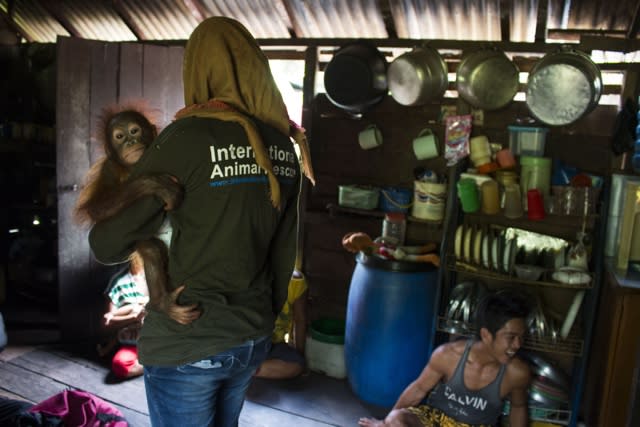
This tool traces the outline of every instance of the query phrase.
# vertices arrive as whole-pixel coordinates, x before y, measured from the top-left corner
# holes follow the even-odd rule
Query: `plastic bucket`
[[[420,181],[414,181],[414,197],[412,209],[412,216],[421,219],[437,221],[443,221],[446,203],[447,188],[446,184]]]
[[[391,408],[407,385],[417,378],[428,361],[432,351],[437,283],[437,270],[432,264],[392,261],[367,256],[361,253],[356,256],[357,262],[350,285],[347,308],[345,340],[345,357],[348,381],[355,394],[364,402]]]
[[[412,204],[413,190],[408,188],[394,187],[386,187],[381,190],[380,203],[380,210],[387,212],[398,212],[407,213]]]

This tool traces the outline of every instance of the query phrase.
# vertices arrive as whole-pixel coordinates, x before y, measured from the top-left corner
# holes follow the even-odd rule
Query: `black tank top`
[[[495,380],[480,390],[468,390],[464,384],[464,369],[473,340],[468,340],[464,351],[452,376],[447,383],[439,383],[429,396],[427,404],[442,411],[457,421],[472,424],[496,424],[503,408],[503,402],[500,395],[500,387],[505,371],[505,365],[502,365]]]

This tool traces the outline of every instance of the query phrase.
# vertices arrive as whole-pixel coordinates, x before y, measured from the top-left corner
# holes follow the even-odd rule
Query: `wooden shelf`
[[[562,288],[577,290],[586,289],[590,289],[593,287],[592,282],[585,284],[570,284],[554,281],[539,280],[535,281],[522,279],[514,275],[510,275],[490,270],[483,267],[474,265],[456,260],[454,255],[447,258],[447,268],[451,271],[473,275],[477,277],[495,281],[507,282],[511,284],[521,284],[531,286]]]
[[[547,337],[543,338],[528,334],[525,338],[523,348],[547,353],[562,354],[572,356],[581,356],[583,351],[583,340],[571,335],[565,339],[560,338],[554,339]],[[455,335],[471,337],[475,335],[475,328],[470,324],[466,324],[460,321],[455,321]],[[449,320],[443,317],[439,317],[437,331],[452,334],[449,324]]]
[[[383,218],[387,212],[376,210],[370,210],[344,207],[331,203],[327,205],[327,209],[332,216],[343,214],[347,214],[378,218]],[[442,221],[433,221],[417,218],[407,214],[407,223],[413,223],[436,230],[442,230]]]

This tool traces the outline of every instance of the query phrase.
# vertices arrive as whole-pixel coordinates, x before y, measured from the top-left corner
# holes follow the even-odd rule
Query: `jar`
[[[396,212],[386,213],[383,221],[382,234],[382,239],[384,243],[396,246],[401,246],[405,244],[406,224],[406,217],[404,213]]]

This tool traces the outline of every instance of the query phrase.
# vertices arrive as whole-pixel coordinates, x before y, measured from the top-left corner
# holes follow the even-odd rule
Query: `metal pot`
[[[496,110],[504,107],[510,103],[517,92],[519,83],[519,70],[511,60],[501,51],[496,48],[485,48],[465,55],[457,70],[456,83],[459,96],[474,107],[486,110]]]
[[[448,86],[447,66],[440,54],[436,49],[426,46],[413,48],[414,49],[399,56],[390,64],[387,74],[389,87],[392,96],[399,104],[410,106],[422,105],[428,102],[442,98]]]
[[[359,114],[381,101],[388,94],[387,73],[387,63],[383,54],[373,45],[364,41],[358,41],[345,45],[339,49],[325,68],[324,79],[325,88],[328,99],[336,106],[349,112]]]
[[[587,54],[566,46],[555,52],[547,53],[533,68],[529,74],[527,85],[526,104],[532,115],[539,121],[552,126],[567,125],[579,119],[591,111],[598,104],[603,88],[601,73],[598,67]]]

